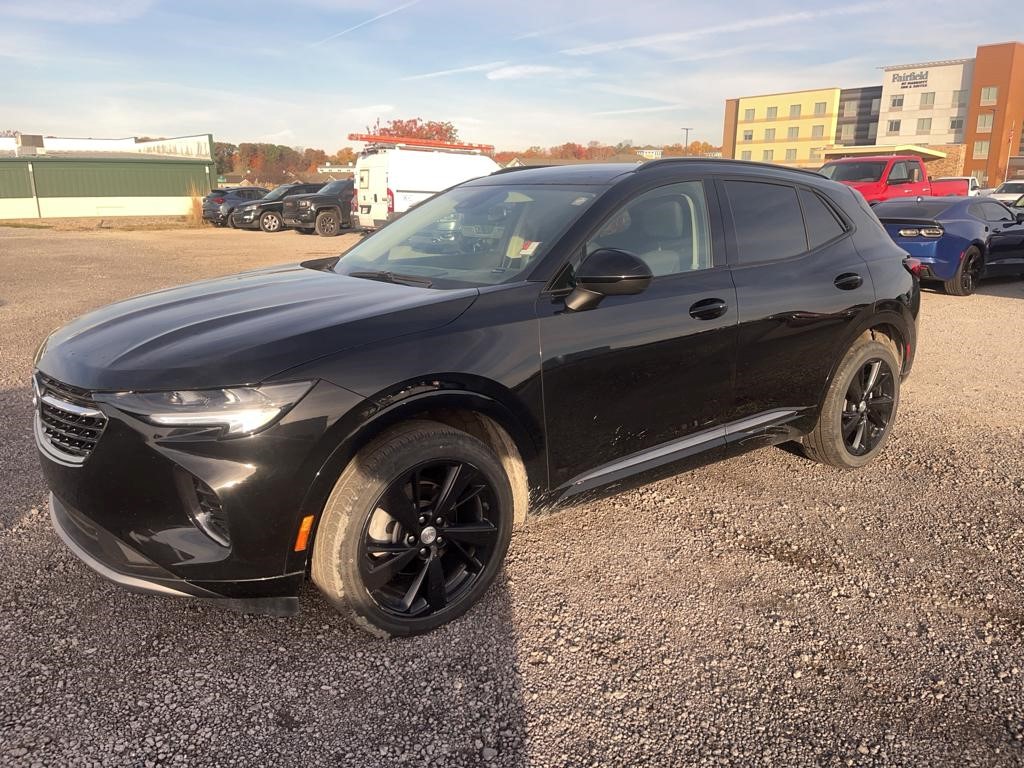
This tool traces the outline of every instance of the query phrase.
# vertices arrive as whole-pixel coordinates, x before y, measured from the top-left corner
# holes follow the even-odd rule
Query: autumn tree
[[[329,158],[331,162],[340,165],[351,165],[355,163],[357,156],[357,154],[352,147],[345,147],[340,149],[333,155]]]
[[[454,143],[459,141],[458,129],[450,122],[424,121],[419,117],[410,119],[394,119],[382,124],[379,119],[374,126],[367,126],[367,134],[390,137],[397,137],[416,138]]]
[[[234,144],[223,142],[214,142],[214,159],[218,174],[224,174],[234,171],[235,157],[238,151],[238,147]]]

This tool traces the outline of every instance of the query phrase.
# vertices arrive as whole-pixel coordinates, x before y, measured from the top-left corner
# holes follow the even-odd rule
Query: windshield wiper
[[[432,281],[427,278],[381,270],[374,270],[370,271],[354,271],[345,274],[352,277],[399,284],[414,285],[428,288],[432,286]]]

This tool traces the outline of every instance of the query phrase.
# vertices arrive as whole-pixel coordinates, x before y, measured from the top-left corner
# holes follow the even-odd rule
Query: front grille
[[[35,381],[37,404],[36,415],[36,435],[42,449],[52,456],[66,463],[79,464],[85,461],[94,449],[107,423],[107,417],[93,404],[88,391],[59,382],[39,373]]]

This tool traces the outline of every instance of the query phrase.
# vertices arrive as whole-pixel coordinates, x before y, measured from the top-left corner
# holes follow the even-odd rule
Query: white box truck
[[[355,164],[355,195],[352,202],[353,223],[364,229],[375,229],[436,193],[461,182],[487,175],[499,169],[499,165],[485,153],[493,151],[493,147],[486,145],[451,143],[421,139],[379,136],[366,134],[350,134],[349,140],[367,142]]]

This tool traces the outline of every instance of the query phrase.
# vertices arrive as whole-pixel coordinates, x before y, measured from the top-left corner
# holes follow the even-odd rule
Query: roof
[[[892,65],[882,67],[883,71],[888,71],[906,69],[911,69],[963,64],[973,62],[974,58],[960,58],[962,59],[942,60],[906,64]]]
[[[9,161],[34,162],[66,161],[85,162],[141,162],[175,164],[194,164],[213,165],[214,161],[207,158],[197,157],[180,157],[132,152],[80,152],[48,151],[43,154],[17,154],[0,150],[0,160]]]
[[[939,150],[924,146],[909,144],[891,145],[837,146],[828,148],[823,151],[823,156],[826,160],[847,157],[855,157],[867,160],[888,159],[895,155],[917,156],[925,160],[942,159],[947,157],[947,153]]]

